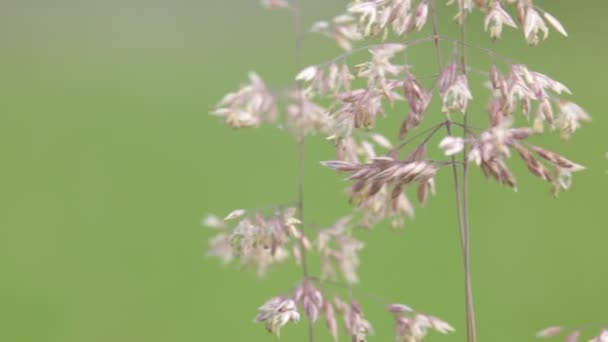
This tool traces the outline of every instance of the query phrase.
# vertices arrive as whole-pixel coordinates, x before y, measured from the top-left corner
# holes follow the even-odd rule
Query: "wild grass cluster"
[[[262,4],[269,9],[284,10],[294,21],[295,60],[301,69],[295,70],[291,87],[277,91],[267,85],[261,76],[253,72],[239,89],[226,95],[210,113],[236,129],[250,129],[265,125],[278,125],[292,135],[299,152],[299,173],[298,196],[295,205],[255,209],[236,209],[223,217],[208,215],[203,223],[218,233],[209,241],[209,253],[225,263],[238,262],[262,275],[276,263],[290,262],[302,269],[302,276],[293,288],[279,294],[269,294],[269,299],[259,307],[255,321],[264,324],[269,332],[278,335],[284,326],[303,317],[308,323],[308,340],[315,341],[314,326],[320,320],[336,342],[341,339],[364,342],[374,333],[372,320],[384,318],[368,318],[352,292],[346,299],[324,292],[324,284],[331,283],[351,290],[358,282],[359,253],[365,245],[352,235],[356,229],[369,229],[386,224],[398,230],[412,216],[418,203],[430,201],[435,191],[436,177],[450,177],[453,181],[455,226],[459,231],[463,262],[467,342],[477,341],[470,262],[469,173],[473,167],[498,184],[517,190],[518,181],[510,166],[517,159],[524,163],[531,175],[546,183],[555,196],[571,187],[573,175],[585,167],[553,150],[534,143],[535,137],[544,134],[558,134],[566,142],[590,117],[584,109],[570,99],[571,92],[566,85],[534,68],[510,59],[467,39],[467,28],[483,29],[493,41],[500,39],[504,29],[521,30],[524,43],[534,47],[547,39],[551,32],[567,36],[567,32],[558,19],[529,0],[451,0],[441,10],[453,11],[455,25],[440,32],[437,16],[439,0],[355,0],[350,2],[343,13],[313,24],[306,30],[302,24],[299,0],[263,0]],[[304,215],[305,201],[303,189],[305,143],[308,138],[323,137],[335,147],[335,156],[322,156],[321,164],[349,181],[348,200],[353,206],[352,213],[337,216],[335,224],[321,228],[310,225]],[[395,301],[386,305],[387,313],[393,316],[395,341],[420,342],[431,332],[449,334],[455,327],[434,315],[420,312]],[[333,40],[342,52],[330,61],[306,65],[302,60],[303,36],[317,34]],[[437,71],[432,75],[419,75],[415,68],[405,63],[408,52],[424,44],[431,45]],[[375,130],[375,121],[385,116],[389,107],[407,112],[399,127],[394,127],[394,140]],[[561,327],[551,327],[538,333],[539,338],[565,334],[567,342],[579,341],[580,330],[566,332]],[[468,65],[469,53],[487,54],[493,62],[485,69]],[[485,112],[470,109],[469,103],[478,99],[486,103]],[[592,342],[608,342],[608,330],[601,330]],[[471,116],[485,119],[485,126],[474,127],[469,120]],[[321,265],[311,265],[307,257],[313,253],[320,255]],[[442,151],[443,159],[431,159],[427,152],[432,149]],[[470,85],[477,81],[486,91],[474,94]],[[468,14],[477,11],[482,13],[483,21],[475,22]],[[368,57],[353,65],[354,57],[366,52]],[[438,102],[440,110],[430,110],[433,101]]]

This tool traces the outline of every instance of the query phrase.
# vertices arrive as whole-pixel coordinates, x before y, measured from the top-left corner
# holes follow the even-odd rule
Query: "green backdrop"
[[[192,0],[120,1],[85,0],[81,1],[4,0],[0,2],[0,259],[0,340],[57,342],[146,341],[273,341],[273,337],[252,322],[258,306],[270,297],[287,291],[299,280],[299,269],[282,265],[262,279],[233,265],[226,267],[205,256],[206,241],[212,234],[198,224],[206,212],[224,214],[237,207],[255,207],[294,200],[296,189],[296,148],[286,132],[270,128],[236,132],[206,114],[225,92],[236,89],[250,69],[258,71],[273,87],[288,85],[294,72],[292,26],[288,12],[263,10],[256,1]],[[571,36],[566,40],[554,32],[537,48],[526,47],[520,32],[505,28],[504,39],[493,44],[483,32],[481,14],[470,17],[470,40],[487,45],[561,81],[574,90],[574,99],[595,117],[565,145],[555,135],[535,140],[589,167],[575,177],[574,188],[555,201],[545,185],[514,161],[521,187],[516,193],[485,180],[477,169],[471,176],[472,267],[480,342],[533,341],[535,331],[550,324],[578,325],[606,321],[608,267],[606,191],[608,182],[606,99],[606,2],[594,1],[537,1],[564,23]],[[358,235],[366,242],[360,271],[362,291],[398,301],[446,319],[458,329],[452,336],[430,336],[429,341],[462,341],[464,337],[463,280],[450,174],[444,171],[438,179],[438,195],[416,213],[405,232],[394,232],[385,226]],[[307,145],[306,216],[321,226],[349,212],[340,177],[321,167],[317,161],[332,158],[333,148],[319,136]],[[359,297],[378,334],[371,341],[392,341],[392,319],[370,295]],[[345,3],[341,1],[304,0],[305,24],[337,14]],[[305,40],[306,63],[320,62],[339,52],[332,43],[319,36]],[[377,126],[392,137],[405,109],[397,107]],[[412,55],[409,62],[424,71],[434,68],[427,47]],[[303,341],[305,323],[283,329],[282,341]],[[440,6],[442,33],[457,36],[449,17],[455,9]],[[486,68],[488,57],[470,50],[470,63]],[[476,102],[480,109],[486,101],[477,86]]]

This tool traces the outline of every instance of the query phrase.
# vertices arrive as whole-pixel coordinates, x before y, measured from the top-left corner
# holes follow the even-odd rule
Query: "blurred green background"
[[[299,279],[301,270],[282,265],[262,279],[233,265],[223,268],[215,259],[205,258],[206,240],[213,234],[198,224],[208,211],[222,215],[237,207],[247,208],[292,201],[296,191],[296,149],[286,132],[270,128],[235,132],[206,114],[225,92],[236,89],[250,69],[258,72],[274,87],[290,84],[294,72],[292,24],[289,12],[263,10],[256,1],[192,0],[117,1],[87,0],[80,1],[4,0],[0,2],[0,176],[0,341],[94,342],[99,341],[270,341],[275,339],[252,321],[259,305],[272,296],[287,292]],[[571,36],[567,40],[554,33],[538,48],[526,48],[520,32],[505,28],[504,40],[492,44],[482,30],[482,16],[471,16],[470,40],[493,48],[560,80],[574,91],[574,99],[595,117],[565,145],[555,136],[535,140],[589,167],[575,177],[574,188],[555,201],[545,185],[514,161],[521,189],[516,193],[486,181],[476,169],[472,174],[471,211],[474,284],[480,342],[532,341],[535,330],[553,324],[578,325],[606,320],[608,267],[606,191],[608,182],[606,99],[606,4],[602,1],[546,1],[537,2],[563,21]],[[430,336],[429,341],[462,341],[464,337],[463,280],[450,173],[445,171],[438,180],[438,195],[416,213],[405,232],[392,232],[386,225],[358,235],[368,244],[362,255],[361,289],[442,317],[458,329],[452,336]],[[334,156],[332,147],[319,136],[308,143],[306,190],[307,216],[317,224],[328,224],[351,210],[341,190],[347,185],[317,162]],[[392,318],[368,295],[359,297],[378,334],[369,341],[392,341]],[[344,1],[303,0],[305,25],[340,13]],[[332,42],[313,36],[305,42],[307,65],[322,61],[339,52]],[[405,110],[397,106],[377,127],[392,138]],[[418,69],[434,70],[429,45],[408,60]],[[456,37],[457,33],[450,17],[455,9],[441,6],[441,32]],[[303,341],[305,323],[283,329],[282,341]],[[470,64],[486,69],[488,57],[470,50]],[[477,87],[476,104],[482,109],[486,97]],[[330,340],[318,323],[320,340]]]

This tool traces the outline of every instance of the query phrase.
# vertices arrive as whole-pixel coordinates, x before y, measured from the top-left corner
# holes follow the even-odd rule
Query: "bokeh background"
[[[54,342],[149,341],[273,341],[260,325],[252,324],[258,306],[270,297],[288,291],[300,278],[300,270],[288,265],[277,267],[265,279],[235,266],[222,267],[216,260],[205,257],[206,241],[213,234],[198,223],[207,212],[225,214],[235,208],[256,207],[293,201],[296,191],[296,148],[286,132],[268,127],[237,133],[206,113],[226,92],[237,88],[249,70],[257,70],[274,88],[289,85],[294,75],[292,21],[288,12],[263,10],[256,1],[192,0],[117,1],[113,0],[1,0],[0,5],[0,274],[0,340]],[[574,98],[595,117],[565,145],[556,135],[535,140],[589,167],[575,177],[575,187],[557,200],[550,196],[548,186],[526,172],[521,163],[514,161],[521,186],[516,193],[486,181],[476,169],[471,178],[472,266],[480,342],[533,341],[535,331],[552,323],[574,326],[607,321],[608,235],[606,196],[608,181],[606,98],[606,4],[602,1],[537,1],[561,20],[571,35],[567,40],[552,32],[548,41],[535,48],[526,47],[520,32],[506,28],[503,40],[493,44],[483,32],[480,14],[470,17],[470,40],[491,47],[560,80],[574,90]],[[358,235],[368,244],[362,255],[361,284],[355,292],[378,333],[371,341],[392,341],[391,316],[368,294],[375,294],[439,316],[452,323],[459,331],[451,336],[429,336],[431,341],[462,341],[464,337],[463,281],[452,189],[448,171],[439,178],[438,195],[417,213],[404,232],[393,232],[385,225]],[[351,211],[341,190],[347,185],[317,162],[333,157],[332,147],[320,136],[308,141],[306,176],[306,216],[321,226]],[[344,1],[303,0],[305,25],[340,13]],[[319,36],[305,40],[306,64],[321,62],[340,52],[332,43]],[[423,70],[434,70],[429,45],[414,53],[408,62]],[[405,110],[397,106],[377,127],[392,137]],[[456,37],[452,8],[439,7],[442,33]],[[305,335],[305,323],[283,329],[282,341],[302,341]],[[485,69],[489,58],[471,49],[470,63]],[[319,339],[330,340],[318,323]],[[478,107],[485,102],[478,86]]]

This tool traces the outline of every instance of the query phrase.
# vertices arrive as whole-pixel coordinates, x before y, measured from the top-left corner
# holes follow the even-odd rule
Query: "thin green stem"
[[[302,136],[298,138],[298,191],[297,200],[298,218],[302,223],[303,228],[304,226],[304,187],[305,165],[305,137]],[[303,65],[302,50],[303,41],[301,12],[302,12],[299,0],[293,0],[295,35],[295,48],[296,72],[299,72]],[[304,280],[308,279],[308,267],[306,249],[301,241],[301,256],[302,271]],[[314,342],[314,328],[312,320],[307,319],[308,327],[308,342]],[[303,100],[300,93],[298,95],[298,103],[300,115],[303,115]],[[301,86],[298,84],[298,94],[301,90]]]
[[[456,201],[456,210],[461,246],[461,248],[464,248],[464,233],[462,217],[462,210],[460,188],[458,171],[458,167],[455,156],[451,156],[450,158]],[[435,0],[430,0],[430,9],[432,20],[433,33],[436,38],[434,42],[437,66],[440,74],[442,71],[443,67],[439,33],[438,30],[438,23]],[[447,135],[452,136],[452,124],[451,120],[447,120],[445,124]]]
[[[470,261],[470,235],[469,214],[468,201],[469,203],[468,188],[468,150],[465,143],[462,155],[463,167],[462,202],[462,209],[464,241],[464,260],[465,282],[465,294],[467,321],[467,330],[468,342],[477,342],[476,331],[475,315],[474,308]],[[466,14],[463,9],[460,33],[460,61],[463,74],[467,74],[466,61]],[[465,112],[463,121],[464,127],[468,127],[468,116]],[[463,137],[466,138],[467,133],[465,128],[463,132]],[[464,8],[464,0],[461,0],[461,8]]]

